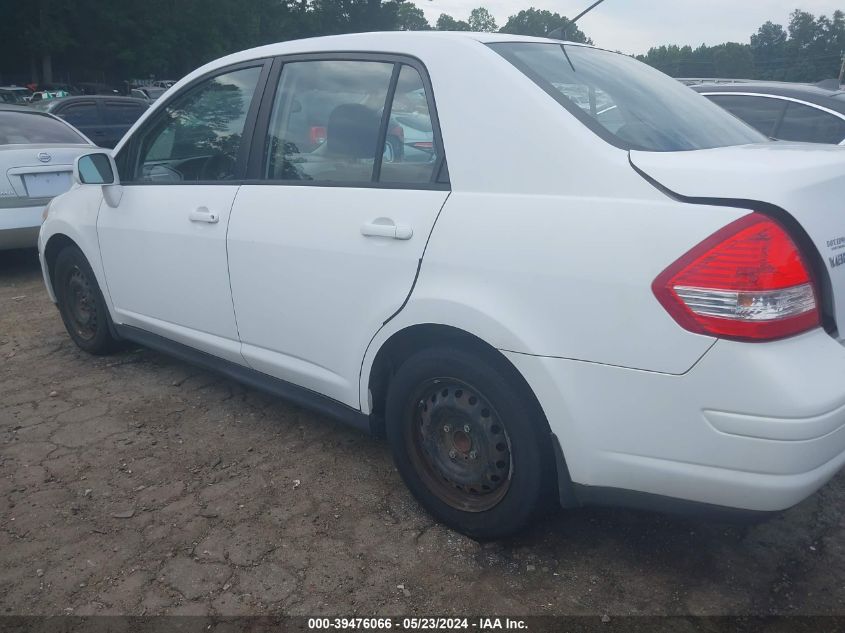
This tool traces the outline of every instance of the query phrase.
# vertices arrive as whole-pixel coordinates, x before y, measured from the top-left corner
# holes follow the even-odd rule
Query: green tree
[[[395,13],[394,28],[398,30],[419,31],[430,30],[431,27],[426,18],[423,11],[413,3],[402,0],[396,0],[396,1],[385,3],[386,10],[391,11],[395,8]]]
[[[447,14],[441,14],[438,18],[435,27],[437,30],[446,31],[471,31],[469,24],[466,21],[458,20]]]
[[[592,44],[592,40],[585,35],[577,26],[569,26],[569,20],[565,17],[547,10],[540,10],[532,7],[526,10],[521,10],[516,14],[509,17],[505,25],[501,28],[500,32],[504,33],[542,37],[554,30],[563,26],[566,30],[566,40]]]
[[[498,27],[494,18],[486,8],[482,7],[479,7],[472,10],[470,13],[468,21],[469,29],[476,32],[493,32],[498,30]]]
[[[714,47],[713,55],[713,62],[716,76],[730,78],[750,78],[754,76],[754,64],[753,55],[750,46],[737,43],[731,42]]]
[[[787,34],[783,26],[768,21],[758,29],[757,33],[751,36],[750,45],[755,67],[758,71],[758,76],[765,79],[780,80],[784,79],[784,62],[786,55]]]

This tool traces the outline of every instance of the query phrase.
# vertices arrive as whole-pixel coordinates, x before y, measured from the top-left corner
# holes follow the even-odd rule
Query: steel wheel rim
[[[411,460],[426,486],[439,500],[456,509],[471,512],[484,512],[496,506],[507,493],[513,474],[513,464],[511,442],[505,426],[494,407],[477,389],[465,382],[454,378],[437,378],[426,381],[415,391],[409,403],[411,424],[406,427],[405,442]]]
[[[91,340],[96,336],[97,328],[97,314],[94,293],[88,278],[78,266],[74,266],[67,283],[68,313],[75,332],[84,340]]]

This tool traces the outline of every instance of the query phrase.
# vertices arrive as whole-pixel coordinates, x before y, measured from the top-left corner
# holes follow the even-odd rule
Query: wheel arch
[[[365,382],[368,399],[371,429],[374,434],[382,436],[385,430],[385,404],[391,378],[405,360],[415,353],[439,345],[446,345],[463,349],[476,355],[480,361],[493,364],[502,370],[536,410],[538,418],[542,420],[554,446],[554,463],[559,498],[564,506],[574,506],[578,504],[563,452],[558,440],[552,431],[540,400],[526,379],[513,363],[500,351],[480,337],[461,328],[437,323],[422,323],[407,326],[393,333],[383,342],[375,353]]]
[[[76,242],[64,233],[54,233],[48,240],[44,248],[44,252],[45,276],[51,292],[55,297],[55,289],[53,285],[55,277],[55,266],[58,255],[63,249],[69,246],[73,246],[81,249]]]

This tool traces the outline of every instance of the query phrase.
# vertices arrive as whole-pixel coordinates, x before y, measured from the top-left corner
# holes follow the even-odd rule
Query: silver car
[[[44,209],[53,197],[71,188],[73,163],[76,157],[91,151],[93,143],[68,123],[52,115],[24,106],[0,105],[0,250],[35,247]]]

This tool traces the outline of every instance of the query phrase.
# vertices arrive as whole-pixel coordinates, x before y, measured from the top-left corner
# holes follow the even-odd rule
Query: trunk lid
[[[660,185],[680,196],[720,205],[720,200],[742,201],[730,204],[764,212],[765,208],[755,208],[753,201],[778,206],[798,222],[813,242],[830,281],[831,305],[841,341],[845,332],[845,147],[820,145],[780,143],[772,143],[683,152],[669,152],[665,153],[630,151],[630,161],[635,168]],[[824,280],[820,291],[824,292]]]
[[[76,145],[58,146],[54,144],[38,144],[20,145],[11,144],[0,146],[0,164],[6,168],[4,172],[0,172],[0,199],[4,199],[7,207],[13,203],[13,198],[27,198],[41,200],[50,198],[69,189],[71,185],[71,176],[74,160],[79,156],[96,149],[92,146],[80,144]]]

